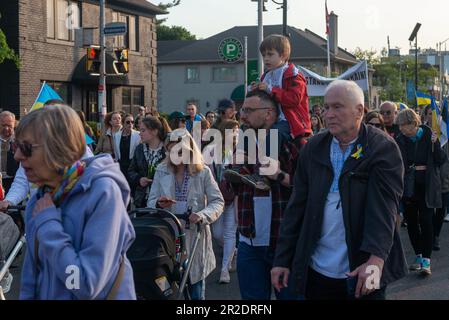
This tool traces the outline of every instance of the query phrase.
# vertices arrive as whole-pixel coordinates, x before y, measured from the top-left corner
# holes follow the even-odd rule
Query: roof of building
[[[203,40],[185,41],[158,41],[158,64],[191,63],[218,62],[222,61],[218,54],[218,48],[221,41],[226,38],[231,37],[239,39],[243,45],[245,35],[248,39],[248,60],[257,59],[258,55],[258,48],[257,44],[258,34],[258,30],[257,26],[237,26],[212,36]],[[292,49],[290,60],[309,60],[314,59],[318,60],[327,59],[327,40],[306,29],[305,31],[289,26],[288,31],[291,37]],[[343,63],[352,64],[358,63],[356,57],[340,47],[336,56],[331,51],[331,59],[339,61]],[[264,36],[271,34],[282,34],[282,25],[268,25],[264,27]]]
[[[153,4],[146,0],[109,0],[105,2],[107,6],[111,5],[125,9],[127,11],[132,11],[139,12],[143,15],[150,15],[154,16],[155,15],[166,14],[168,13],[157,6]],[[85,2],[90,2],[94,3],[99,4],[99,0],[82,0]]]

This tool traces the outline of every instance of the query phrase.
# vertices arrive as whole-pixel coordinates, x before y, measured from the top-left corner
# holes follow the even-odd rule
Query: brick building
[[[21,70],[17,70],[11,62],[5,62],[0,65],[0,108],[6,109],[22,116],[25,108],[29,109],[35,101],[44,80],[55,89],[67,103],[75,109],[85,111],[88,120],[98,120],[98,77],[92,76],[85,72],[86,49],[76,46],[75,31],[76,27],[93,28],[93,44],[98,44],[99,32],[99,0],[17,0],[15,1],[0,1],[0,28],[6,33],[8,44],[19,54],[22,64]],[[115,76],[107,77],[107,102],[108,110],[122,110],[135,113],[138,105],[155,106],[157,101],[156,34],[155,15],[166,13],[146,0],[106,0],[106,23],[119,21],[126,22],[128,33],[123,36],[107,37],[107,47],[129,47],[129,73],[125,76]],[[112,73],[112,56],[107,54],[107,73]]]

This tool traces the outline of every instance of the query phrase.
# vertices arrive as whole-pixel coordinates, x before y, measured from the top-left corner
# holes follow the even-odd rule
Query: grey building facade
[[[249,69],[256,67],[258,54],[257,38],[257,26],[238,26],[230,29],[203,40],[189,41],[158,41],[158,109],[162,112],[184,111],[187,102],[196,102],[200,112],[204,114],[208,111],[215,110],[220,99],[225,98],[232,98],[239,104],[243,101],[245,76],[243,57],[234,63],[226,63],[219,56],[218,51],[220,43],[223,39],[231,37],[238,38],[243,45],[245,35],[248,39],[248,51]],[[290,62],[306,67],[319,74],[326,74],[327,62],[327,40],[306,29],[305,31],[289,26],[288,30],[292,47]],[[331,53],[331,71],[339,75],[358,62],[355,56],[337,46],[337,39],[334,38]],[[264,36],[282,33],[282,25],[264,26]]]

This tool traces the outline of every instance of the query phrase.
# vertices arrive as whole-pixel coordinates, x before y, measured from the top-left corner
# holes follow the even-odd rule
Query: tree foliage
[[[161,9],[165,11],[166,11],[171,8],[177,6],[181,3],[181,0],[172,0],[171,2],[167,3],[159,3],[158,6]],[[160,25],[168,19],[166,18],[162,18],[164,19],[158,19],[157,18],[156,23],[158,26]]]
[[[372,66],[379,63],[380,61],[380,59],[378,55],[377,56],[377,51],[373,50],[363,50],[359,47],[357,47],[352,54],[359,60],[366,60],[370,66]]]
[[[0,28],[0,64],[4,62],[5,60],[9,60],[13,61],[18,68],[20,67],[20,60],[18,56],[14,51],[14,50],[9,47],[6,40],[6,36]],[[0,17],[1,19],[1,14]]]
[[[192,34],[186,29],[184,27],[178,26],[171,26],[171,27],[164,25],[158,25],[157,28],[157,39],[160,40],[196,40],[196,36]]]
[[[406,86],[408,80],[415,82],[415,63],[413,57],[387,57],[382,59],[382,61],[372,66],[375,70],[373,81],[373,85],[381,87],[380,98],[383,100],[399,101],[407,103],[414,104],[414,99],[411,101],[407,101]],[[418,90],[425,93],[430,93],[435,81],[438,76],[438,71],[435,67],[428,64],[418,64]]]

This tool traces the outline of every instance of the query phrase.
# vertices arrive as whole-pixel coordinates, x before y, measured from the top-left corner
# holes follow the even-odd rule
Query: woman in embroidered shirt
[[[146,207],[147,200],[151,184],[153,180],[157,165],[165,158],[165,150],[163,146],[167,133],[171,131],[165,119],[161,117],[148,116],[141,119],[140,134],[141,140],[143,143],[137,146],[128,171],[129,178],[131,186],[135,189],[134,200],[134,204],[136,208]]]
[[[126,257],[126,253],[135,237],[134,229],[126,211],[126,206],[130,198],[130,191],[126,181],[118,166],[109,155],[101,155],[81,160],[86,148],[83,126],[75,111],[66,105],[51,105],[32,112],[24,116],[16,130],[15,159],[20,162],[29,181],[39,187],[38,192],[31,197],[26,208],[26,231],[27,249],[22,274],[20,299],[66,299],[136,299],[131,265]]]
[[[212,239],[209,225],[218,219],[223,210],[224,204],[223,198],[210,170],[204,163],[198,147],[186,129],[177,129],[170,134],[165,143],[165,147],[167,151],[167,158],[157,167],[148,201],[148,207],[156,207],[163,208],[178,214],[184,214],[190,207],[192,213],[189,218],[190,227],[185,229],[186,237],[186,246],[189,254],[190,249],[196,236],[196,228],[194,224],[198,223],[202,225],[200,238],[190,274],[191,287],[190,293],[193,300],[205,300],[205,278],[215,269],[215,257],[212,246]]]

